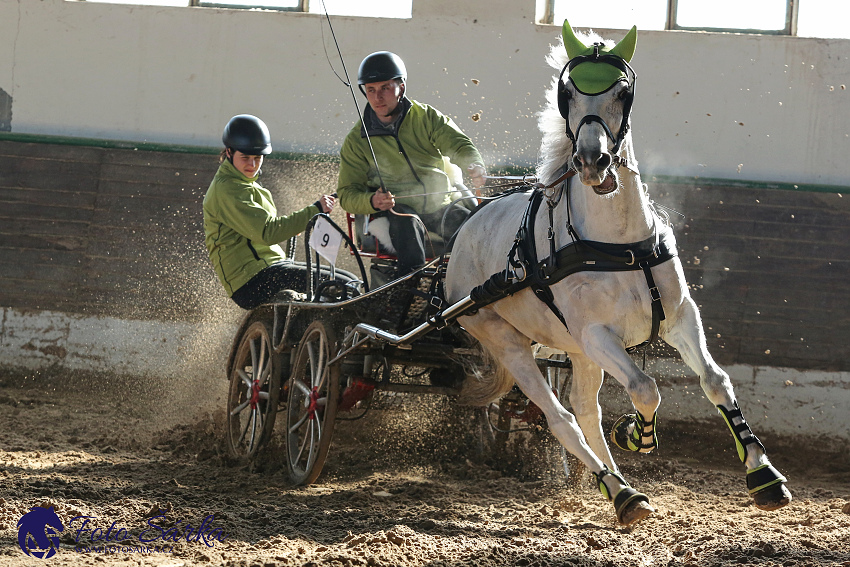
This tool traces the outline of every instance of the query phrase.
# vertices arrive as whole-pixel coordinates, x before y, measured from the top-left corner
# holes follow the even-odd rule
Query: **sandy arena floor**
[[[850,457],[845,446],[832,444],[833,453],[815,451],[816,439],[787,439],[761,433],[776,466],[788,476],[794,502],[772,514],[755,509],[745,490],[744,471],[733,452],[732,439],[719,417],[709,424],[661,423],[661,446],[656,455],[642,456],[618,454],[621,467],[634,486],[648,494],[657,512],[630,529],[617,525],[612,507],[586,479],[578,488],[567,488],[556,459],[517,443],[502,455],[476,455],[469,412],[442,399],[408,400],[403,410],[377,411],[362,421],[340,423],[324,474],[314,486],[293,488],[272,452],[252,471],[229,462],[224,453],[222,426],[225,384],[202,385],[181,393],[141,381],[86,379],[45,372],[24,377],[0,374],[0,565],[18,567],[38,565],[95,565],[384,566],[671,566],[850,566]],[[17,523],[33,506],[53,506],[65,529],[56,555],[45,559],[28,558],[19,548]],[[189,525],[204,526],[200,537],[171,537]],[[80,520],[70,523],[75,516],[91,516],[82,533]]]

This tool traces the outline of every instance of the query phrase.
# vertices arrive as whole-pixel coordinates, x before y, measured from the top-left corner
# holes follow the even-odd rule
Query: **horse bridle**
[[[602,43],[593,43],[593,54],[576,56],[568,61],[561,71],[558,82],[557,101],[560,114],[566,121],[566,134],[575,148],[580,130],[584,125],[595,122],[600,124],[613,144],[612,154],[618,155],[620,147],[628,131],[630,114],[634,97],[636,74],[627,61],[621,57],[613,54],[599,52]],[[579,64],[588,62],[609,64],[626,74],[625,80],[629,86],[624,101],[622,120],[616,137],[610,128],[599,115],[585,115],[580,122],[574,134],[571,130],[569,116],[569,96],[563,77],[564,73],[570,71]],[[586,93],[577,87],[569,76],[568,80],[578,92],[586,96],[598,96],[608,91],[625,79],[617,80],[605,90],[592,94]]]

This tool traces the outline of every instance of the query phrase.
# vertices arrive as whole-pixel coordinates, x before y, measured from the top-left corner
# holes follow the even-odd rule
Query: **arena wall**
[[[63,0],[0,1],[0,131],[214,147],[227,118],[246,111],[266,119],[278,151],[334,154],[357,117],[350,93],[333,73],[343,71],[323,15],[219,8],[138,6]],[[637,151],[644,173],[792,183],[850,186],[846,157],[850,152],[847,79],[850,75],[850,40],[758,35],[641,30],[633,63],[638,79],[633,119]],[[396,50],[408,64],[410,97],[433,104],[453,117],[480,147],[488,164],[534,165],[540,145],[535,120],[555,71],[543,59],[560,34],[560,25],[537,25],[534,0],[413,0],[413,18],[400,20],[334,16],[334,29],[349,73],[354,77],[360,60],[371,51]],[[621,39],[625,30],[596,30],[606,38]]]
[[[0,367],[33,370],[52,368],[154,374],[219,373],[240,311],[229,303],[212,275],[202,243],[200,202],[215,167],[221,127],[230,116],[244,112],[256,113],[269,123],[276,152],[263,177],[283,209],[299,208],[335,186],[335,153],[357,115],[349,92],[332,71],[343,73],[323,15],[191,7],[178,8],[53,0],[0,2],[0,182]],[[641,30],[633,65],[639,75],[632,127],[641,170],[655,200],[683,214],[672,213],[686,274],[701,307],[711,352],[744,385],[738,390],[751,421],[773,419],[772,427],[847,435],[846,415],[850,408],[850,298],[848,282],[850,116],[847,112],[850,40]],[[535,120],[554,72],[543,59],[559,34],[559,26],[537,24],[533,0],[415,0],[410,20],[332,17],[346,67],[352,75],[363,55],[388,48],[403,56],[409,68],[409,95],[448,112],[477,144],[491,169],[534,166],[540,142]],[[664,394],[683,416],[698,415],[699,389],[667,349],[653,351]],[[601,36],[619,40],[625,30],[602,30]]]
[[[224,361],[242,311],[231,304],[216,281],[203,246],[201,200],[218,161],[214,153],[91,146],[43,141],[25,143],[0,140],[0,362],[4,368],[77,370],[163,376],[224,375]],[[847,228],[850,223],[850,202],[839,193],[803,191],[776,185],[648,177],[652,198],[685,216],[671,213],[687,278],[702,312],[710,350],[735,378],[742,403],[751,404],[751,421],[786,430],[804,425],[812,433],[850,436],[846,416],[850,401],[850,308]],[[337,165],[331,161],[274,157],[265,164],[263,178],[281,207],[296,209],[311,203],[320,192],[334,190]],[[669,407],[679,416],[704,416],[711,413],[694,378],[667,348],[658,348],[648,355]],[[334,212],[335,219],[342,224],[341,211]]]

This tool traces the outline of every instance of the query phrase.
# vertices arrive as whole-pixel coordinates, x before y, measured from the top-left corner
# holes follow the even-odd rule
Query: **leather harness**
[[[651,298],[652,321],[650,339],[628,350],[632,350],[651,344],[658,338],[660,324],[665,318],[660,294],[650,269],[678,256],[671,230],[655,231],[654,235],[642,241],[628,244],[613,244],[580,239],[568,221],[566,226],[573,241],[556,250],[554,240],[553,211],[556,203],[547,197],[549,224],[548,235],[550,254],[542,260],[538,260],[534,237],[536,215],[545,196],[545,190],[567,181],[575,171],[570,171],[544,189],[536,188],[531,191],[527,208],[508,257],[508,265],[504,271],[494,274],[483,284],[473,289],[470,294],[475,303],[469,312],[530,287],[535,294],[557,317],[568,330],[568,324],[555,302],[550,286],[579,271],[643,271]]]

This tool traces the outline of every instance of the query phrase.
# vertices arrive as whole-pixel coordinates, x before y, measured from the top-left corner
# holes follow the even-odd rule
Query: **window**
[[[761,33],[792,34],[790,0],[713,0],[709,3],[701,0],[671,0],[671,11],[672,17],[668,27],[672,29],[730,31]]]
[[[833,38],[850,38],[850,31],[846,15],[846,6],[833,0],[799,0],[799,4],[797,19],[797,35],[810,37]]]
[[[338,16],[352,16],[394,18],[404,19],[412,17],[412,0],[323,0],[266,0],[79,0],[82,1],[127,4],[164,6],[192,6],[223,7],[305,12],[323,14],[326,6],[328,14]]]
[[[542,23],[553,23],[562,24],[566,18],[574,28],[615,29],[629,29],[635,24],[639,30],[665,30],[668,0],[641,0],[637,3],[633,0],[595,0],[591,2],[584,0],[545,0],[550,13],[543,16],[549,20]]]
[[[850,26],[846,26],[846,18],[837,17],[841,2],[834,0],[713,0],[709,2],[702,0],[599,0],[590,3],[585,0],[537,0],[541,23],[557,24],[568,18],[571,25],[575,27],[627,29],[634,25],[643,30],[697,30],[767,34],[777,34],[827,38],[850,38]]]

